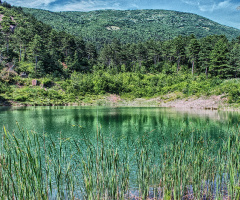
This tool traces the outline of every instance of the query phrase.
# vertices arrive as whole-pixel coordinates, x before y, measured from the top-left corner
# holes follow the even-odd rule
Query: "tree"
[[[120,41],[116,39],[114,39],[110,46],[111,46],[113,56],[113,60],[114,62],[112,63],[116,66],[114,67],[117,67],[122,64],[122,49]]]
[[[96,47],[91,43],[87,43],[86,46],[86,53],[89,64],[92,65],[96,63],[97,58],[97,54]]]
[[[7,52],[8,54],[9,46],[9,41],[11,32],[10,27],[11,23],[12,25],[12,21],[10,17],[11,16],[4,16],[2,19],[1,23],[3,34],[4,32],[6,43]]]
[[[75,52],[76,44],[73,36],[63,33],[61,34],[63,38],[62,39],[62,51],[65,57],[71,56],[70,57],[74,55]]]
[[[208,73],[210,65],[210,60],[211,60],[210,58],[211,52],[213,48],[212,44],[212,40],[211,36],[209,36],[207,37],[202,39],[201,42],[199,56],[200,65],[203,72],[204,70],[207,78],[208,77]]]
[[[110,45],[109,44],[105,44],[103,48],[101,50],[99,54],[98,61],[99,59],[99,62],[105,66],[109,67],[113,65],[113,52]]]
[[[147,51],[145,47],[142,43],[140,43],[136,46],[138,47],[135,49],[135,53],[137,60],[137,64],[138,62],[139,67],[141,67],[144,60],[146,59],[147,55]]]
[[[228,59],[228,53],[229,55],[227,44],[228,41],[227,41],[226,37],[223,36],[216,44],[213,49],[210,56],[211,62],[211,70],[213,74],[213,75],[222,77],[222,78],[227,76],[229,72]]]
[[[185,48],[184,39],[181,35],[177,37],[174,40],[174,50],[175,58],[177,61],[177,73],[180,69],[180,64],[182,60],[185,55]]]
[[[150,40],[146,42],[147,54],[147,60],[148,65],[154,65],[156,67],[157,65],[160,61],[162,53],[162,43],[151,40]]]
[[[195,38],[194,38],[190,40],[190,43],[188,47],[188,52],[189,58],[192,64],[192,75],[194,74],[194,70],[195,62],[197,61],[200,49],[200,45],[197,39]]]
[[[18,47],[16,48],[19,48],[19,61],[23,60],[22,59],[22,49],[25,49],[28,44],[27,34],[26,30],[28,30],[22,27],[17,27],[14,32],[13,39],[16,43],[14,44]],[[26,50],[25,53],[26,55]]]
[[[59,52],[58,55],[60,52],[59,50],[61,46],[61,38],[60,38],[55,30],[52,30],[49,35],[48,39],[48,43],[47,44],[48,50],[51,55],[56,54],[54,53]]]
[[[236,79],[238,75],[240,70],[240,45],[239,43],[235,43],[232,49],[231,49],[229,57],[230,57],[230,65],[234,66],[233,67],[234,75]]]
[[[10,4],[5,1],[2,3],[2,6],[7,8],[11,8],[11,4]]]
[[[34,37],[33,41],[30,44],[30,49],[32,57],[33,58],[35,59],[35,73],[37,72],[37,68],[40,55],[41,56],[42,55],[44,46],[42,44],[42,38],[38,35],[36,34]]]

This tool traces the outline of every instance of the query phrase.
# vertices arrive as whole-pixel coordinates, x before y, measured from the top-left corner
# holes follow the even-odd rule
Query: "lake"
[[[126,136],[134,138],[145,133],[151,132],[152,139],[158,135],[165,135],[170,137],[172,133],[176,133],[182,130],[205,129],[216,139],[227,130],[238,123],[240,114],[237,112],[228,112],[212,110],[185,110],[170,108],[155,108],[147,107],[143,108],[117,107],[21,107],[17,108],[0,108],[0,127],[5,126],[9,131],[16,130],[16,122],[18,122],[20,126],[28,130],[33,130],[39,133],[45,132],[53,136],[57,136],[60,132],[64,137],[79,138],[79,132],[84,130],[88,135],[95,135],[96,131],[101,127],[102,132],[106,134],[111,134],[117,137],[122,137]]]
[[[184,192],[191,194],[195,193],[197,189],[202,188],[203,181],[208,181],[228,173],[229,168],[223,163],[221,170],[216,165],[229,157],[222,157],[226,154],[231,157],[230,150],[225,150],[226,142],[231,139],[234,155],[238,154],[238,140],[235,133],[238,129],[239,117],[239,112],[228,112],[212,110],[185,110],[169,108],[136,107],[132,108],[128,107],[27,107],[11,108],[1,107],[0,112],[0,123],[1,127],[5,126],[8,131],[18,135],[19,129],[16,123],[25,130],[32,131],[44,139],[39,142],[39,152],[45,145],[45,141],[50,150],[53,157],[57,154],[64,158],[61,162],[71,163],[72,171],[72,177],[77,177],[81,180],[79,185],[72,195],[83,197],[92,198],[97,194],[102,195],[102,188],[109,189],[108,196],[120,195],[123,190],[130,191],[130,196],[148,196],[163,198],[170,190],[163,190],[163,186],[155,185],[160,180],[165,181],[166,185],[170,184],[170,188],[174,189],[174,194],[182,196]],[[232,196],[237,195],[232,186],[228,188],[228,177],[221,177],[217,187],[215,181],[207,183],[207,191],[210,191],[209,186],[213,187],[209,195],[214,196],[220,187],[227,187],[225,191],[218,194],[222,197],[227,196],[231,188]],[[94,188],[90,189],[83,180],[90,177],[98,181],[105,180],[107,176],[116,181],[109,185],[110,179],[101,187],[94,182],[90,184]],[[57,180],[55,174],[52,182],[54,189],[51,193],[52,197],[59,195]],[[235,174],[233,185],[238,182],[239,165],[232,170]],[[205,180],[208,167],[213,175]],[[183,183],[188,189],[180,191],[177,186],[182,187]],[[240,157],[236,156],[231,164],[238,162]],[[67,199],[68,190],[64,189],[63,196]],[[208,159],[211,160],[201,167],[201,163]],[[57,146],[57,150],[52,150],[52,143]],[[62,164],[63,169],[61,173],[66,172],[66,166]],[[56,173],[54,165],[51,169],[52,174]],[[188,181],[196,181],[196,187]],[[62,150],[60,141],[65,141]],[[189,178],[183,177],[184,173],[188,174]],[[80,188],[85,188],[84,192],[80,192]],[[106,172],[109,166],[114,164],[115,168],[110,167]],[[82,168],[88,171],[81,172]],[[173,186],[172,179],[176,180]],[[112,188],[115,183],[117,188]],[[78,182],[72,178],[72,182]],[[197,171],[202,170],[203,174]],[[102,178],[101,174],[105,174]]]

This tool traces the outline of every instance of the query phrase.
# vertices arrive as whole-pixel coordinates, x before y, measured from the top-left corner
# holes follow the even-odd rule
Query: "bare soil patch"
[[[167,102],[169,101],[160,100],[159,106],[166,107],[186,108],[203,109],[209,109],[216,110],[227,106],[227,99],[225,98],[221,95],[213,95],[215,96],[205,97],[197,97],[199,98],[193,97],[182,99],[178,99],[171,101]]]

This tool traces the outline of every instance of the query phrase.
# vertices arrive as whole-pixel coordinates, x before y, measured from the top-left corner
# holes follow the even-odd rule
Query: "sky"
[[[174,10],[183,12],[187,12],[197,14],[205,17],[217,22],[221,24],[240,29],[240,0],[171,0],[173,1],[167,0],[6,0],[9,4],[16,6],[26,7],[42,9],[53,11],[87,11],[105,9],[125,10],[140,9],[159,9]]]

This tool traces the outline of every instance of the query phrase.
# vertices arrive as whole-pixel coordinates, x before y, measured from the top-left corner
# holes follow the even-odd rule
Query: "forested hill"
[[[98,43],[98,45],[107,41],[112,41],[113,38],[117,39],[123,43],[130,43],[142,41],[146,41],[150,39],[159,40],[168,40],[180,35],[188,35],[193,34],[198,38],[200,38],[215,34],[218,35],[225,35],[229,39],[233,39],[240,35],[240,30],[222,25],[208,19],[195,14],[164,10],[129,10],[125,11],[113,10],[102,10],[87,12],[52,12],[43,10],[27,8],[23,8],[24,12],[33,14],[37,19],[51,26],[58,31],[64,31],[77,36],[82,36],[84,40]]]
[[[116,94],[129,98],[152,97],[174,93],[176,99],[193,95],[217,95],[222,94],[227,97],[229,102],[240,103],[240,78],[240,36],[230,40],[224,35],[212,35],[201,38],[197,38],[194,34],[187,36],[178,35],[173,39],[162,40],[156,36],[150,40],[124,44],[126,38],[134,38],[127,35],[119,35],[118,39],[112,37],[113,41],[103,45],[97,50],[93,42],[84,41],[84,38],[72,35],[63,31],[58,32],[48,25],[23,12],[21,7],[15,7],[5,2],[0,3],[0,105],[12,105],[12,102],[21,102],[28,105],[62,105],[68,103],[80,103],[87,97],[98,99],[95,95]],[[143,12],[148,11],[96,11],[86,13],[91,21],[80,24],[79,20],[75,17],[72,25],[66,25],[81,36],[81,32],[78,28],[82,26],[82,35],[86,31],[92,32],[88,40],[96,41],[99,33],[98,44],[102,44],[108,35],[104,37],[104,32],[115,34],[120,33],[126,25],[106,23],[107,17],[106,13],[120,13]],[[90,24],[95,21],[90,17],[91,13],[101,15],[105,14],[105,23],[103,34],[100,27],[95,34],[96,27],[101,25],[95,23],[95,27]],[[53,23],[64,26],[66,21],[72,22],[66,15],[75,13],[63,13],[67,17],[63,22],[57,22],[55,16],[59,15],[61,20],[62,13],[54,13],[39,10],[53,16]],[[143,40],[142,36],[147,35],[143,26],[138,36]],[[147,20],[139,14],[139,18],[132,21],[141,27],[137,21],[141,19]],[[96,22],[102,18],[95,15]],[[141,22],[145,27],[149,24]],[[149,35],[154,33],[149,31]]]

